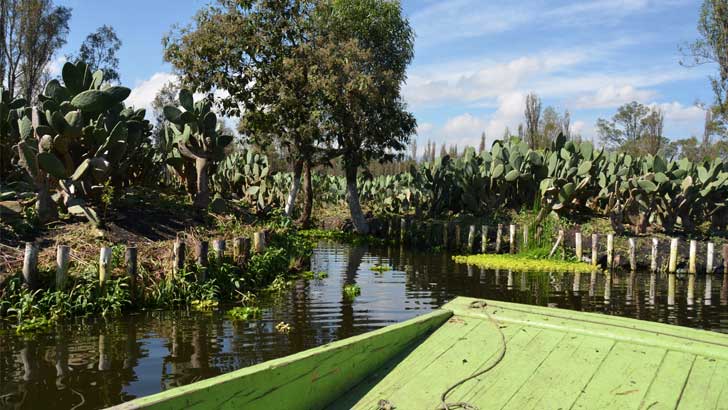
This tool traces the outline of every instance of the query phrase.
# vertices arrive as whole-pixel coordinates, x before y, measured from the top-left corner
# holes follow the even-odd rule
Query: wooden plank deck
[[[728,409],[728,336],[715,333],[623,318],[498,302],[487,302],[486,312],[497,322],[507,341],[507,351],[503,359],[495,368],[458,388],[448,397],[448,402],[466,402],[482,409]],[[500,352],[500,334],[482,308],[474,309],[469,305],[476,299],[458,298],[442,308],[453,311],[454,315],[427,339],[409,352],[391,361],[328,408],[335,409],[377,409],[382,399],[398,409],[436,409],[440,403],[440,395],[451,385],[490,364]]]

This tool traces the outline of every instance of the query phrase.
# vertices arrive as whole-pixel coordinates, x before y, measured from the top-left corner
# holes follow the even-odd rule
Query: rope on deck
[[[470,305],[470,309],[482,309],[489,320],[495,327],[500,335],[501,345],[500,353],[496,359],[484,369],[477,372],[468,377],[457,382],[448,388],[441,396],[441,403],[437,410],[451,410],[455,409],[476,410],[480,409],[476,406],[464,401],[451,403],[447,403],[447,396],[459,387],[467,382],[476,378],[490,371],[502,361],[506,353],[507,348],[506,339],[504,334],[500,327],[500,325],[486,310],[487,305],[485,301],[473,301]]]
[[[491,370],[502,361],[506,353],[507,348],[505,335],[501,329],[499,324],[486,310],[487,305],[485,301],[473,301],[470,305],[470,309],[482,309],[489,320],[495,327],[500,335],[501,347],[498,357],[490,364],[485,368],[457,382],[448,388],[441,396],[441,402],[437,410],[452,410],[456,409],[473,410],[480,410],[477,406],[471,404],[464,401],[451,403],[447,403],[447,396],[454,390],[467,382],[476,378],[486,373]],[[377,404],[377,410],[391,410],[396,408],[389,400],[381,399]]]

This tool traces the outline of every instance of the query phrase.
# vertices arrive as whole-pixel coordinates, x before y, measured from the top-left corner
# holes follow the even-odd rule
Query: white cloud
[[[165,72],[156,72],[149,79],[139,82],[136,85],[132,90],[129,96],[125,101],[126,105],[133,106],[136,108],[146,108],[148,119],[151,114],[152,110],[151,105],[156,95],[163,86],[172,81],[176,81],[177,76],[173,74]]]
[[[480,136],[487,126],[487,121],[468,113],[467,113],[448,119],[443,127],[441,133],[444,137],[447,143],[452,144],[457,144],[461,147],[466,145],[475,146],[479,143]]]
[[[596,108],[610,108],[619,106],[632,101],[645,101],[654,97],[656,93],[651,90],[638,89],[631,85],[616,86],[612,85],[608,85],[598,89],[594,94],[581,96],[576,100],[575,107],[587,109]]]
[[[51,60],[51,61],[48,65],[47,69],[48,73],[52,78],[60,76],[62,72],[63,65],[67,62],[67,58],[64,56],[57,56]]]

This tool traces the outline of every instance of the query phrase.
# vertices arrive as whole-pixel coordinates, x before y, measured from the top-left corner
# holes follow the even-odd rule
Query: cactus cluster
[[[130,89],[122,86],[114,86],[103,83],[103,71],[92,72],[84,62],[73,63],[67,62],[62,69],[62,82],[56,79],[49,81],[37,99],[38,105],[27,109],[31,113],[17,120],[20,137],[17,147],[21,164],[35,184],[38,192],[38,210],[41,220],[49,220],[55,213],[54,204],[60,205],[72,214],[84,216],[97,225],[102,223],[91,205],[100,201],[103,185],[113,183],[124,184],[129,175],[129,168],[133,162],[133,154],[147,143],[151,128],[143,109],[137,110],[125,106],[123,102],[130,94]],[[55,194],[48,194],[53,189]]]
[[[687,232],[706,222],[716,229],[725,229],[728,224],[728,165],[718,160],[702,163],[693,163],[687,159],[669,160],[658,155],[635,158],[627,154],[596,149],[590,142],[569,141],[560,135],[547,150],[533,151],[517,138],[495,142],[490,150],[477,154],[469,147],[460,158],[444,157],[412,167],[409,172],[360,181],[362,201],[377,212],[390,213],[413,212],[438,217],[459,213],[486,215],[498,210],[530,208],[537,204],[540,219],[552,213],[562,216],[580,212],[609,216],[616,231],[623,230],[625,224],[631,225],[636,232],[643,233],[651,226],[669,231],[675,230],[678,224]]]
[[[13,167],[13,163],[17,161],[17,152],[13,147],[20,141],[20,132],[18,120],[22,118],[30,115],[26,100],[22,98],[12,98],[9,92],[0,86],[0,181],[6,181]]]
[[[223,134],[216,115],[212,110],[210,99],[201,99],[195,103],[192,93],[186,89],[181,89],[178,98],[179,106],[165,106],[163,110],[165,118],[170,124],[167,130],[168,143],[171,148],[167,162],[176,169],[181,176],[186,179],[189,193],[193,196],[193,205],[198,209],[202,210],[206,209],[210,202],[210,168],[225,159],[228,147],[232,141],[232,136]],[[194,180],[192,180],[189,170],[195,170]]]

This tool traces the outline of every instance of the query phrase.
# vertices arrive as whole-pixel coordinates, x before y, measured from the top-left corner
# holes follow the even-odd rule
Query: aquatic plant
[[[572,272],[591,272],[594,268],[592,265],[582,262],[566,260],[544,259],[538,259],[531,256],[518,254],[514,255],[496,254],[477,254],[479,255],[453,256],[453,260],[457,263],[472,265],[490,269],[498,269],[520,271],[557,272],[563,273]]]
[[[257,319],[261,318],[262,314],[262,310],[258,307],[252,306],[240,306],[231,309],[227,311],[228,316],[235,320],[244,321],[250,320]]]
[[[356,284],[346,284],[343,289],[343,292],[345,299],[349,300],[353,300],[354,299],[361,294],[361,288]]]
[[[384,265],[374,265],[369,269],[375,272],[382,273],[388,271],[390,271],[392,268],[390,266]]]

